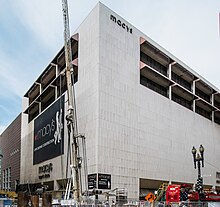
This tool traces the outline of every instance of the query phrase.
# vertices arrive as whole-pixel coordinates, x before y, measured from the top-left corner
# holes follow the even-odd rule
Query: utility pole
[[[71,171],[73,178],[73,188],[74,200],[78,202],[80,202],[81,195],[80,174],[80,164],[81,160],[78,156],[78,131],[77,127],[76,110],[75,100],[74,83],[72,83],[73,79],[72,78],[73,73],[72,58],[72,53],[69,24],[68,5],[67,0],[62,0],[63,15],[64,27],[64,45],[65,51],[66,71],[65,69],[67,86],[68,102],[68,113],[66,117],[69,132],[72,137],[72,156]]]

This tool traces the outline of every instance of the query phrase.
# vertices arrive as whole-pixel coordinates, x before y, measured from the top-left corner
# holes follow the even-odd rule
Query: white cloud
[[[60,44],[63,36],[62,35],[63,28],[62,27],[62,18],[61,1],[55,0],[33,0],[29,1],[25,0],[13,1],[13,10],[17,17],[23,24],[27,29],[31,31],[35,38],[43,45],[53,51],[58,49],[58,44]]]
[[[0,53],[1,58],[0,61],[0,73],[1,83],[4,87],[4,90],[0,90],[1,97],[2,96],[10,96],[13,94],[18,97],[21,97],[24,92],[24,88],[27,86],[27,82],[22,80],[26,80],[22,77],[24,75],[20,72],[15,70],[18,68],[18,65],[14,65],[12,61],[11,61],[6,57],[3,56],[5,55]]]
[[[17,17],[27,29],[31,31],[34,36],[42,45],[42,46],[46,47],[53,52],[57,52],[63,44],[63,33],[64,29],[63,23],[62,4],[62,0],[30,0],[32,1],[26,0],[19,0],[21,1],[16,1],[12,3],[13,10]],[[92,0],[90,1],[75,1],[73,2],[69,1],[70,30],[73,32],[79,25],[88,14],[92,8],[99,0]]]

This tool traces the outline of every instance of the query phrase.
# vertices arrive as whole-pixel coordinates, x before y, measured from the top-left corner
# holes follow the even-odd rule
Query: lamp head
[[[192,152],[192,154],[195,155],[197,151],[193,145]]]
[[[204,167],[204,146],[203,148],[202,143],[199,148],[200,153],[201,155],[202,163],[202,167]]]
[[[194,167],[196,170],[196,153],[197,151],[193,145],[192,151],[191,151],[193,155]]]
[[[202,143],[199,148],[200,153],[204,153],[204,146],[203,148]]]

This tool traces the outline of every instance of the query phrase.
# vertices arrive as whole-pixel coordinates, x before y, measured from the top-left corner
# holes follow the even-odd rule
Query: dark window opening
[[[181,97],[174,93],[172,93],[172,100],[181,105],[191,110],[192,110],[192,102],[185,99]]]
[[[220,124],[220,118],[215,116],[214,117],[214,122],[218,124]]]
[[[211,112],[209,112],[197,106],[196,105],[195,112],[197,113],[210,120],[211,120]]]
[[[140,54],[140,60],[151,67],[159,72],[164,75],[167,76],[167,67],[164,66],[155,60],[153,59],[149,56],[142,52]]]
[[[191,87],[191,83],[188,82],[180,76],[179,76],[173,72],[171,74],[171,79],[173,80],[182,86],[190,91],[192,90]]]
[[[195,90],[195,94],[197,95],[208,102],[209,104],[210,102],[210,96],[205,93],[199,89],[197,87]]]
[[[215,100],[214,101],[214,106],[218,107],[220,110],[220,102],[219,102]]]
[[[65,57],[64,50],[59,57],[57,59],[58,71],[61,72],[66,66],[65,61]]]
[[[47,91],[42,95],[41,100],[41,111],[42,111],[48,107],[49,105],[55,101],[55,87],[49,87]]]
[[[41,83],[42,91],[50,85],[52,81],[56,78],[56,68],[55,66],[51,66],[48,70],[41,78]]]
[[[140,84],[143,85],[148,88],[166,97],[168,97],[167,88],[164,87],[156,83],[141,75],[140,78]]]
[[[32,121],[39,113],[39,104],[34,104],[36,105],[32,105],[34,106],[30,108],[28,114],[28,122]]]

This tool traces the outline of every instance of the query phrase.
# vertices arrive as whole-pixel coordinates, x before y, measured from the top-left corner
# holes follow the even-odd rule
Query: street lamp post
[[[198,173],[198,177],[196,187],[196,191],[197,189],[198,193],[201,193],[203,190],[203,179],[201,175],[201,164],[202,162],[202,167],[204,167],[204,148],[201,144],[199,148],[199,153],[197,153],[197,151],[195,147],[193,146],[192,150],[194,165],[195,170],[196,168],[196,164],[197,162]]]

